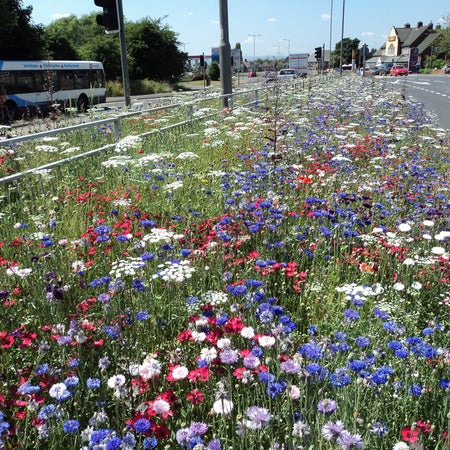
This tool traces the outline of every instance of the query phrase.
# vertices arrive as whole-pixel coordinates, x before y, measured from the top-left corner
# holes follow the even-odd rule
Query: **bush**
[[[208,74],[211,80],[216,81],[220,79],[220,71],[219,64],[215,61],[213,61],[209,67],[208,70]]]
[[[140,80],[135,80],[131,81],[130,86],[131,94],[135,95],[150,94],[170,92],[173,90],[168,83],[145,79]],[[107,96],[110,97],[123,96],[124,94],[123,85],[121,81],[107,81]]]

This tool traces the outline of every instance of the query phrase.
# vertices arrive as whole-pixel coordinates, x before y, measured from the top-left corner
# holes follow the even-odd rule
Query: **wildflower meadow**
[[[28,178],[40,188],[31,193],[26,180],[0,186],[0,447],[7,449],[267,449],[450,449],[449,413],[450,197],[450,138],[422,106],[404,98],[381,82],[355,76],[331,77],[322,82],[271,88],[257,103],[225,109],[197,106],[192,109],[193,117],[209,116],[150,140],[140,134],[171,121],[170,110],[154,117],[136,115],[123,130],[122,138],[100,160],[86,159],[66,169],[37,171]],[[106,127],[0,147],[0,166],[4,176],[53,160],[69,149],[79,153],[112,142],[110,128]]]

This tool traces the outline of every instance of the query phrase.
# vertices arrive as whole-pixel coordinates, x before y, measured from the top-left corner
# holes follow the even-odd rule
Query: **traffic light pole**
[[[223,108],[228,108],[229,100],[229,96],[232,92],[231,60],[231,49],[229,41],[228,18],[228,9],[227,0],[219,0],[220,20],[221,39],[219,44],[220,64],[220,75],[222,90],[222,104]]]
[[[126,47],[125,36],[124,24],[123,13],[122,0],[117,0],[118,13],[118,17],[120,29],[119,35],[121,56],[122,74],[124,92],[125,102],[126,107],[131,107],[130,85],[128,68]]]

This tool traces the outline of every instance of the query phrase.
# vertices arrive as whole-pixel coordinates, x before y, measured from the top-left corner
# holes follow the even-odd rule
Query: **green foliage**
[[[40,59],[43,55],[43,27],[39,25],[33,25],[31,22],[32,6],[22,7],[22,0],[0,0],[0,10],[2,13],[2,24],[0,28],[0,51],[1,59],[9,60],[26,59]]]
[[[350,64],[352,61],[352,50],[358,51],[360,40],[356,38],[355,39],[345,38],[342,41],[342,64]],[[341,50],[341,40],[336,45],[335,49],[332,53],[332,59],[335,66],[337,61],[339,65]]]
[[[158,80],[165,80],[171,82],[175,82],[180,78],[184,71],[187,58],[187,54],[178,50],[178,42],[176,38],[176,33],[169,29],[168,25],[163,25],[161,19],[153,20],[149,18],[145,18],[135,23],[129,22],[126,27],[127,41],[127,49],[130,60],[130,74],[131,78],[136,79],[148,78]]]
[[[220,79],[220,69],[219,64],[215,61],[213,61],[210,65],[208,69],[208,74],[211,80],[216,81]]]
[[[450,55],[450,14],[444,19],[445,23],[438,31],[438,37],[436,43],[439,49],[439,53],[440,55],[448,58]]]

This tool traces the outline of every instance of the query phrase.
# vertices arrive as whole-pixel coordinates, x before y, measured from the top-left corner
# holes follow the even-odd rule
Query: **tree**
[[[217,61],[212,61],[208,69],[208,76],[209,76],[211,80],[216,81],[220,79],[220,69],[219,65]]]
[[[335,50],[332,53],[332,59],[334,66],[339,65],[341,49],[341,43],[342,41],[342,64],[350,64],[352,61],[352,50],[358,51],[360,40],[356,38],[355,39],[345,38],[336,44]]]
[[[450,58],[450,14],[444,20],[444,25],[437,29],[438,33],[438,37],[435,45],[439,47],[439,54],[445,59]]]
[[[0,28],[0,54],[2,59],[8,60],[26,59],[24,60],[39,59],[42,57],[44,52],[43,46],[43,35],[44,31],[42,25],[35,25],[31,23],[32,6],[22,8],[22,0],[0,0],[0,11],[2,11],[2,24]]]
[[[127,50],[130,60],[130,78],[136,79],[148,78],[158,80],[162,80],[173,82],[177,81],[184,72],[187,59],[187,54],[178,50],[177,34],[169,29],[168,25],[162,25],[162,19],[153,20],[149,18],[145,18],[136,23],[129,22],[126,26],[127,42]]]

